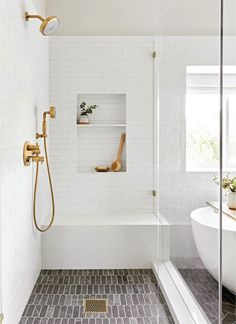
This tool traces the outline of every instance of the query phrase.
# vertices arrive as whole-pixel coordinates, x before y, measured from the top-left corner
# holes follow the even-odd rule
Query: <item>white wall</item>
[[[46,0],[32,0],[33,3],[35,7],[35,13],[36,13],[43,16],[46,15]]]
[[[50,133],[50,147],[53,177],[54,181],[57,213],[64,214],[66,218],[71,214],[75,214],[79,217],[86,217],[84,213],[112,213],[120,212],[139,211],[153,211],[153,199],[152,195],[153,185],[153,64],[152,52],[153,42],[152,37],[57,37],[50,38],[50,100],[57,106],[57,119],[51,124]],[[76,117],[77,99],[77,93],[99,93],[103,94],[116,93],[127,94],[127,141],[126,145],[127,161],[127,173],[77,173],[77,165],[77,135]],[[87,154],[92,148],[87,144]],[[116,148],[111,160],[116,156]],[[100,114],[98,108],[95,114]]]
[[[0,121],[1,125],[0,148],[1,152],[0,159],[0,187],[1,193],[0,197],[1,207],[0,211],[1,221],[1,241],[3,289],[2,296],[3,312],[5,317],[4,324],[17,324],[30,294],[41,267],[41,249],[40,236],[34,229],[32,223],[32,182],[33,178],[32,167],[28,168],[24,167],[22,161],[22,148],[25,140],[35,141],[36,124],[37,114],[41,115],[41,109],[48,106],[48,40],[39,34],[38,30],[39,22],[25,22],[23,13],[27,10],[33,12],[37,11],[30,1],[15,0],[0,2],[0,27],[1,31],[0,42]]]

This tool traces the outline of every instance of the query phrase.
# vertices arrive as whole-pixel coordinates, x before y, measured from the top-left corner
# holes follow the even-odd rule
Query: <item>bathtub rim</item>
[[[217,218],[219,215],[219,211],[218,213],[214,212],[214,211],[213,207],[208,206],[206,207],[201,207],[193,210],[190,214],[191,221],[193,222],[193,221],[197,223],[202,226],[208,227],[215,230],[219,230],[219,226],[217,226],[216,220],[212,222],[207,222],[205,217],[203,220],[204,215],[205,216],[206,216],[206,212],[209,211],[214,215],[215,214]],[[234,220],[230,217],[223,213],[223,225],[222,223],[223,228],[222,228],[224,232],[227,232],[236,233],[236,220]]]

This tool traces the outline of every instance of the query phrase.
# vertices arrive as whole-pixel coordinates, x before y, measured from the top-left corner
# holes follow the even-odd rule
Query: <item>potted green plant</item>
[[[226,177],[222,179],[222,183],[221,185],[224,190],[226,190],[227,201],[227,205],[229,209],[236,210],[236,177],[230,178],[228,173]],[[219,185],[220,183],[218,179],[214,176],[214,177],[213,181],[217,184]]]
[[[92,114],[93,110],[97,108],[99,106],[95,105],[90,105],[89,107],[85,101],[83,101],[80,105],[80,111],[79,124],[89,124],[89,120],[88,115],[91,114]]]

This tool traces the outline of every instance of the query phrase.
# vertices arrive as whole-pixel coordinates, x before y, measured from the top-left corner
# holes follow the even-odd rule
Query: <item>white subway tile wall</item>
[[[85,101],[88,106],[96,104],[98,107],[94,110],[92,114],[89,115],[89,120],[91,124],[109,124],[107,125],[114,124],[126,124],[126,94],[109,94],[103,93],[105,94],[99,94],[94,93],[90,94],[78,94],[77,98],[78,102],[77,107],[78,108],[77,119],[78,121],[80,114],[80,104]]]
[[[25,140],[35,141],[36,124],[37,114],[41,117],[41,109],[48,107],[48,39],[41,36],[38,30],[38,22],[27,23],[24,19],[25,10],[37,12],[31,1],[15,0],[0,3],[0,27],[1,31],[0,46],[0,124],[1,128],[0,145],[1,154],[0,159],[0,201],[1,231],[2,279],[2,310],[4,314],[4,324],[14,324],[18,323],[39,273],[41,266],[41,247],[40,236],[34,229],[32,223],[32,167],[28,168],[23,166],[22,155],[22,148]],[[44,201],[41,200],[41,204],[45,207]]]
[[[90,127],[84,126],[82,127],[78,127],[77,132],[77,172],[96,172],[94,167],[101,165],[109,166],[110,168],[112,162],[117,159],[117,154],[121,135],[126,132],[126,127]],[[126,145],[124,145],[122,153],[121,163],[122,167],[120,172],[126,172]]]
[[[79,36],[67,37],[59,36],[50,38],[50,100],[57,106],[57,121],[50,126],[50,155],[53,166],[53,173],[57,211],[67,217],[71,214],[75,214],[83,218],[85,213],[102,212],[111,213],[134,211],[153,211],[152,191],[153,187],[153,71],[153,37],[86,37]],[[111,173],[77,172],[81,171],[92,170],[92,165],[113,161],[117,153],[119,137],[123,129],[102,130],[98,128],[79,129],[76,124],[77,104],[77,94],[104,94],[108,95],[121,94],[126,94],[126,118],[122,117],[120,122],[126,121],[127,126],[126,130],[127,136],[126,148],[127,172]],[[96,158],[96,141],[104,141],[104,159]],[[116,115],[119,119],[120,113],[113,113],[115,109],[120,110],[119,104],[111,112],[106,122],[114,122]],[[99,118],[99,108],[97,108],[93,118]],[[110,135],[110,147],[106,139]],[[90,141],[84,141],[87,134]]]

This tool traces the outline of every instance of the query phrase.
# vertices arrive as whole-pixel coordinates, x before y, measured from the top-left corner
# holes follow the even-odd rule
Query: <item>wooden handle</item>
[[[121,135],[119,148],[117,156],[117,160],[119,161],[121,160],[121,156],[125,140],[126,134],[124,133]]]

